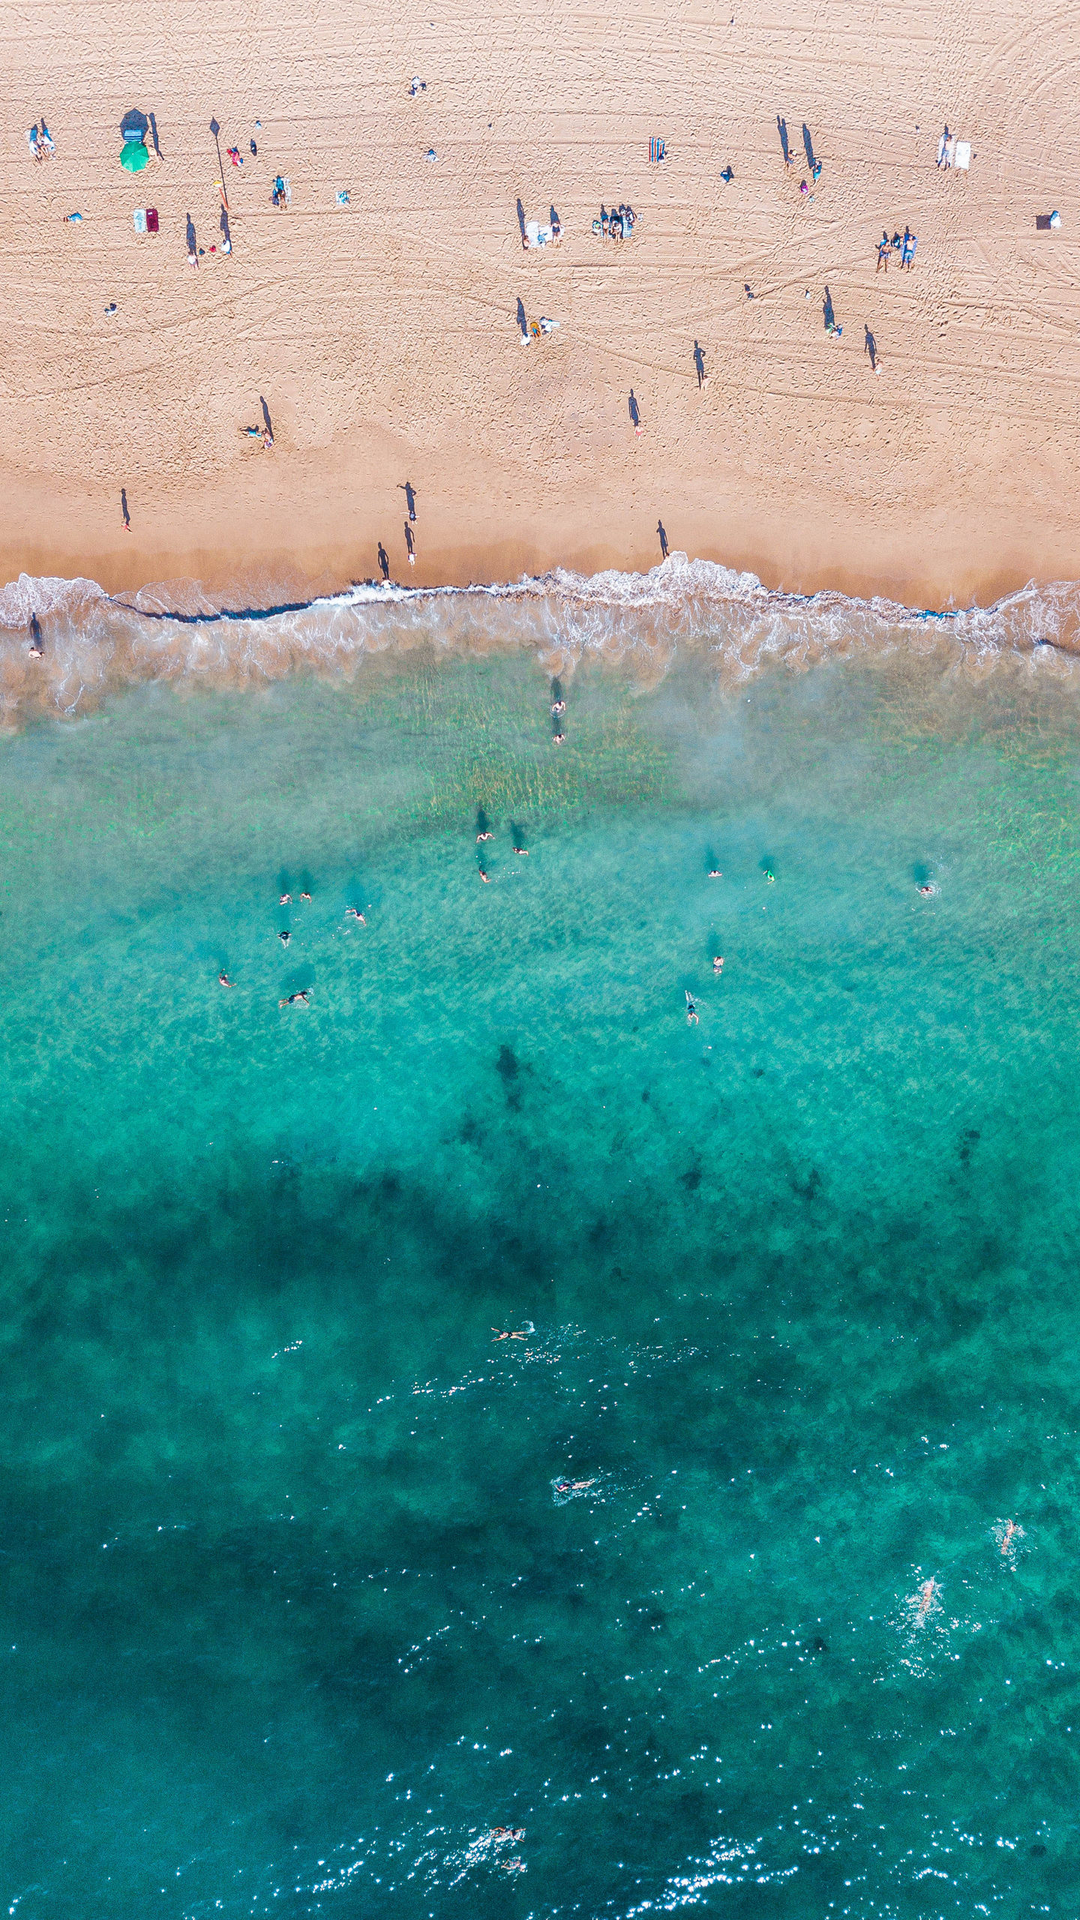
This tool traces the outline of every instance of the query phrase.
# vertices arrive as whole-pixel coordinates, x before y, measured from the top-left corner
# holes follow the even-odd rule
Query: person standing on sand
[[[694,347],[694,362],[697,375],[699,391],[709,384],[705,369],[705,363],[704,352],[695,338]]]
[[[630,417],[636,435],[640,435],[642,429],[638,401],[631,387],[628,404]]]
[[[130,532],[131,528],[130,517],[126,492],[126,488],[121,487],[121,508],[124,530]]]
[[[388,582],[390,575],[390,566],[389,557],[383,545],[380,540],[378,548],[378,560],[384,582]]]
[[[399,483],[398,490],[403,490],[406,495],[406,502],[409,519],[412,523],[416,521],[416,493],[411,482]]]
[[[889,263],[889,257],[891,249],[889,238],[886,232],[883,232],[883,237],[877,248],[877,263],[876,272],[881,272],[883,265],[887,274]]]
[[[410,566],[415,566],[414,538],[410,523],[407,519],[404,523],[404,534],[408,555],[408,562]]]

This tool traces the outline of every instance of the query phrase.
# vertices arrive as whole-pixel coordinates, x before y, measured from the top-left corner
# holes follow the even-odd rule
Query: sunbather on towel
[[[901,267],[910,269],[913,265],[914,256],[917,244],[917,237],[906,232],[904,240],[901,262]]]

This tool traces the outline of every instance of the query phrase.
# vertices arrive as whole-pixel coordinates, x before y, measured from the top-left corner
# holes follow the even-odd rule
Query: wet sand
[[[670,7],[611,20],[564,11],[509,17],[489,3],[430,20],[422,7],[280,6],[254,31],[246,8],[189,0],[171,10],[166,41],[151,15],[90,0],[77,16],[45,7],[13,37],[2,176],[6,247],[0,273],[13,327],[0,399],[2,574],[88,575],[110,588],[194,576],[216,591],[261,574],[337,582],[374,576],[382,540],[395,578],[415,585],[654,565],[661,519],[672,550],[753,570],[770,586],[886,593],[919,605],[984,603],[1022,582],[1080,575],[1075,452],[1080,346],[1079,210],[1060,187],[1077,108],[1068,90],[1075,27],[1050,8],[908,8],[890,31],[867,0],[843,0],[814,21],[795,5]],[[119,168],[121,114],[132,105],[155,114],[162,157],[134,179]],[[908,224],[919,239],[913,272],[875,273],[875,241]],[[233,252],[222,254],[213,115],[246,164],[225,169]],[[623,201],[639,215],[633,239],[620,245],[592,234],[599,207]],[[559,210],[560,246],[523,252],[515,204],[532,220]],[[935,152],[944,123],[973,147],[970,173],[938,171]],[[521,346],[517,301],[560,324],[550,338]],[[57,148],[45,164],[31,162],[24,131],[44,111]],[[273,452],[244,437],[263,396],[274,420]],[[418,489],[415,568],[404,549],[405,479]],[[292,206],[279,214],[268,199],[276,173],[290,179]],[[154,205],[159,235],[136,235],[132,209]],[[185,257],[188,214],[206,251],[194,272]],[[823,169],[814,191],[803,148],[804,119]],[[783,166],[776,115],[785,115],[795,164]],[[1061,209],[1060,231],[1036,231],[1036,215]],[[699,391],[693,342],[704,348],[709,383]],[[667,140],[665,165],[649,165],[649,138]],[[824,331],[826,286],[843,336]],[[645,430],[635,437],[627,408],[633,387]],[[882,364],[874,376],[864,346],[869,326]],[[130,501],[132,532],[121,529],[120,486]]]

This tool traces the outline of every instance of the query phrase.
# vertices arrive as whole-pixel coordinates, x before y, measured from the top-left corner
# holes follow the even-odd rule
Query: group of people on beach
[[[609,211],[602,203],[599,217],[592,222],[593,232],[617,240],[621,240],[632,237],[637,217],[631,205],[622,203]]]
[[[900,252],[900,267],[909,269],[913,267],[914,257],[917,244],[917,238],[906,225],[902,236],[897,230],[890,239],[887,230],[883,230],[882,238],[877,247],[877,263],[876,272],[888,271],[891,255],[896,252]]]

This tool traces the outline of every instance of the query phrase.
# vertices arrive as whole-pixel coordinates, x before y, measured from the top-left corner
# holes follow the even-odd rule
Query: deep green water
[[[416,664],[337,687],[304,682],[234,699],[138,693],[73,726],[38,725],[0,745],[3,1297],[0,1414],[0,1647],[4,1752],[0,1897],[18,1920],[182,1920],[272,1914],[540,1920],[695,1909],[740,1920],[1076,1914],[1079,1864],[1077,998],[1080,711],[1069,687],[998,672],[969,682],[928,663],[777,677],[723,695],[690,665],[648,695],[593,670],[570,684],[567,746],[550,747],[547,682],[531,662]],[[496,837],[476,847],[478,804]],[[309,986],[310,1011],[277,1007]]]

